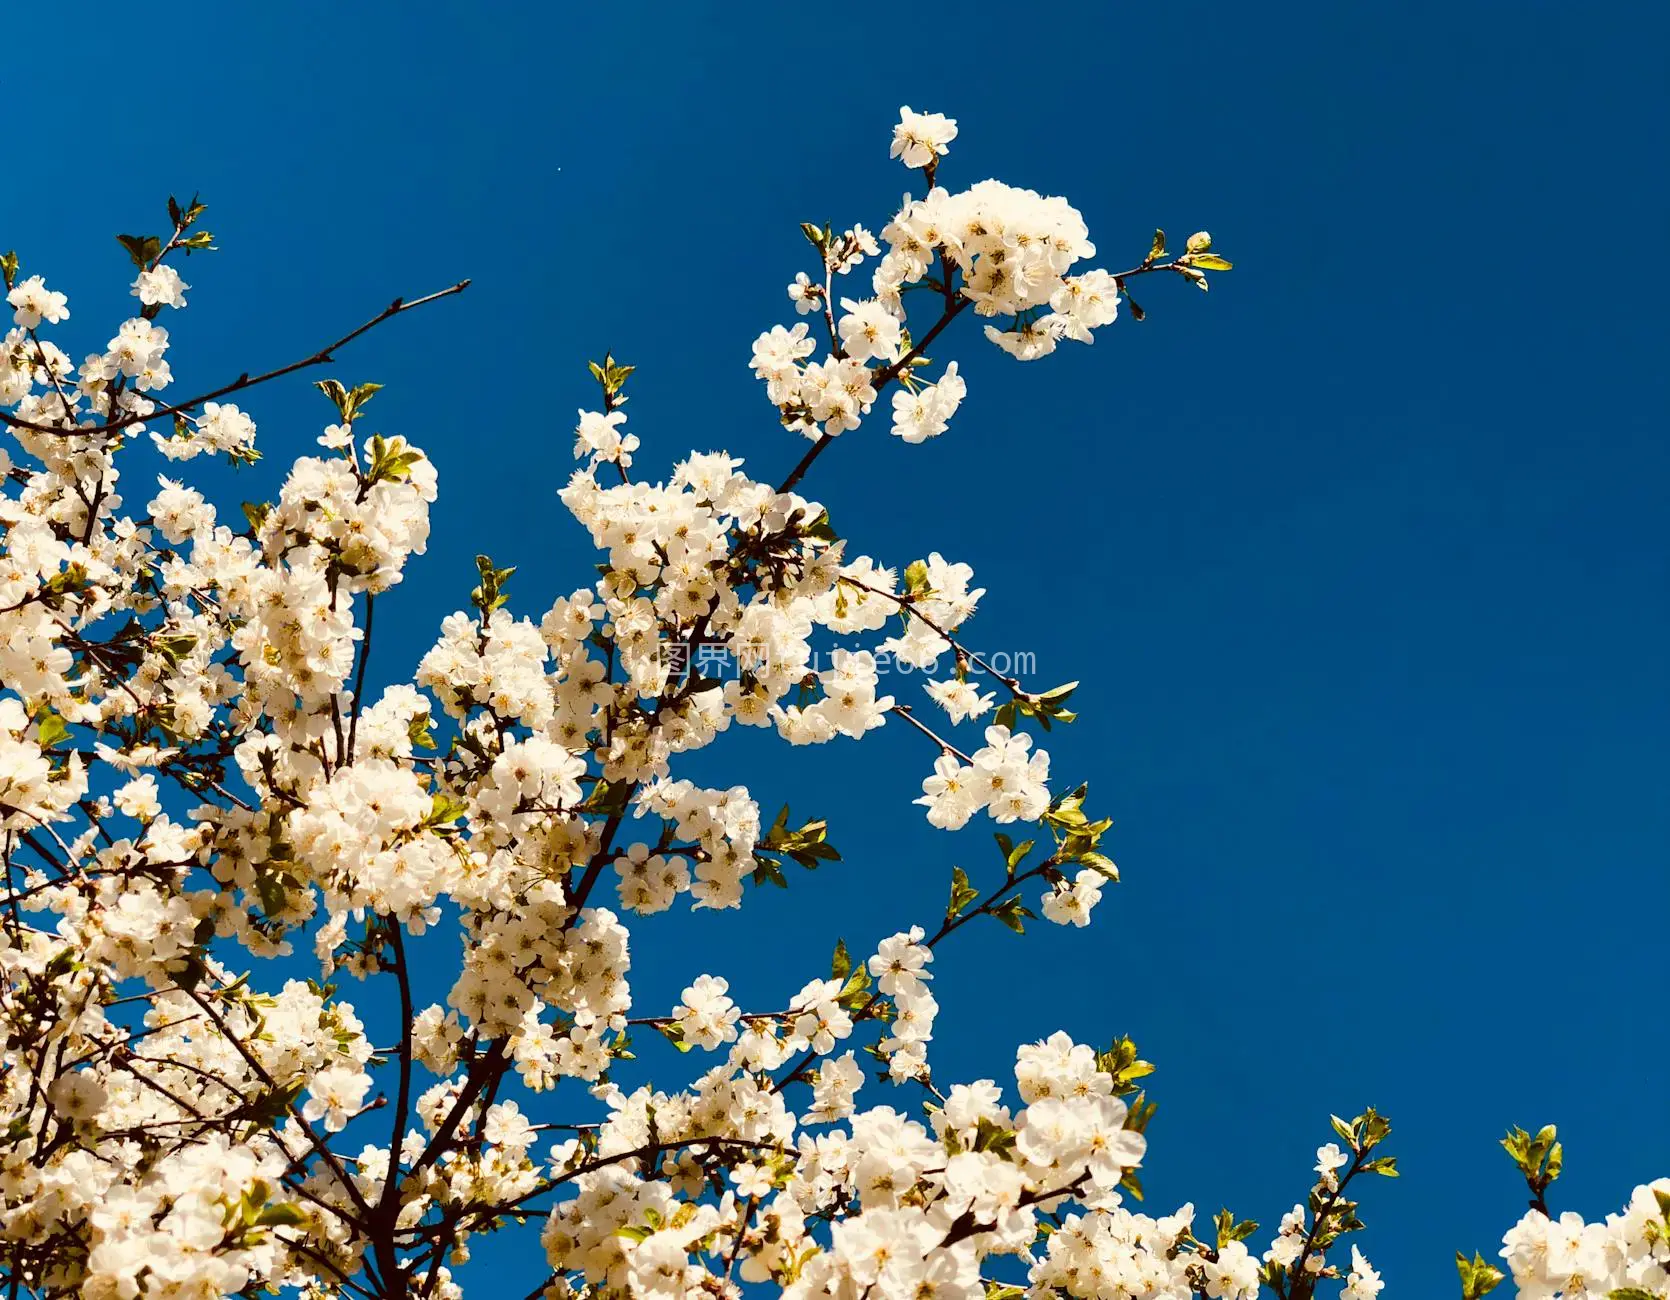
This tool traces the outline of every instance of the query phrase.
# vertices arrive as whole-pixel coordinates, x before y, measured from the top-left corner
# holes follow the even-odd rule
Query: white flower
[[[1328,1143],[1318,1149],[1315,1169],[1320,1177],[1321,1184],[1331,1190],[1338,1186],[1337,1170],[1349,1163],[1349,1157],[1336,1143]]]
[[[34,275],[17,284],[8,292],[7,301],[15,309],[13,318],[16,325],[26,329],[33,329],[42,323],[57,324],[68,318],[67,299],[63,293],[47,290],[42,276]]]
[[[160,264],[150,269],[140,271],[132,285],[131,295],[139,298],[145,306],[165,305],[176,308],[186,307],[184,291],[190,288],[174,268],[166,264]]]
[[[521,1112],[515,1101],[505,1101],[488,1108],[483,1128],[483,1135],[491,1144],[523,1151],[532,1144],[535,1134],[530,1122]]]
[[[728,981],[709,975],[702,975],[684,991],[680,1005],[674,1009],[674,1021],[682,1031],[683,1041],[692,1045],[711,1049],[736,1040],[740,1011],[728,996]]]
[[[1105,879],[1101,874],[1091,868],[1084,868],[1077,873],[1070,885],[1065,882],[1055,886],[1041,897],[1041,910],[1046,919],[1058,924],[1070,924],[1081,928],[1089,924],[1091,911],[1100,898]]]
[[[768,1195],[772,1188],[774,1180],[770,1168],[745,1162],[731,1169],[731,1179],[737,1190],[738,1195],[745,1197],[760,1197]]]
[[[811,281],[804,271],[796,273],[794,280],[787,287],[788,298],[794,303],[797,314],[805,315],[820,309],[823,304],[823,287]]]
[[[1010,355],[1021,361],[1033,361],[1054,352],[1061,331],[1044,320],[1023,327],[1011,330],[1000,330],[991,324],[984,327],[986,337]]]
[[[900,109],[900,120],[895,128],[890,157],[899,158],[908,168],[921,168],[947,153],[949,144],[957,135],[956,121],[941,114],[918,114],[906,106]]]
[[[150,821],[160,814],[161,810],[155,778],[149,774],[144,774],[125,784],[115,792],[113,800],[117,808],[125,815],[143,821]]]
[[[311,1122],[322,1121],[327,1132],[341,1131],[372,1085],[370,1076],[357,1068],[349,1066],[329,1066],[315,1075],[309,1084],[310,1097],[302,1109],[303,1118]]]
[[[841,305],[845,314],[838,320],[838,332],[846,355],[856,361],[876,360],[893,361],[899,357],[901,329],[899,320],[888,311],[882,303],[874,299],[858,302],[851,299],[841,299]]]
[[[1383,1288],[1384,1284],[1379,1273],[1374,1270],[1357,1246],[1353,1244],[1351,1251],[1352,1266],[1345,1286],[1341,1292],[1341,1300],[1374,1300]]]
[[[981,693],[973,682],[966,680],[949,679],[941,681],[931,681],[924,684],[924,689],[933,700],[945,709],[953,723],[961,723],[969,719],[981,716],[990,710],[996,698],[994,692]]]

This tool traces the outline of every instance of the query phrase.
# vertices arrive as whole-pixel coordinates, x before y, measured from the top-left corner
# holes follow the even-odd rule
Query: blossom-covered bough
[[[690,454],[661,482],[634,477],[624,364],[593,364],[602,409],[582,412],[565,504],[602,552],[601,577],[524,617],[510,607],[509,570],[481,556],[470,610],[447,617],[412,681],[366,696],[376,609],[426,542],[437,475],[418,448],[362,428],[376,384],[318,383],[334,412],[316,454],[294,460],[273,500],[224,512],[169,471],[130,503],[117,457],[257,459],[245,389],[328,363],[363,331],[466,286],[402,303],[302,360],[173,401],[165,313],[185,306],[182,259],[212,247],[200,203],[170,204],[168,236],[125,236],[139,311],[78,365],[48,336],[69,318],[66,300],[8,253],[2,265],[13,324],[0,351],[0,475],[0,821],[7,887],[1,903],[0,1270],[9,1295],[214,1296],[298,1289],[312,1296],[449,1297],[479,1233],[538,1224],[549,1270],[493,1294],[732,1295],[755,1289],[850,1300],[1276,1296],[1306,1300],[1325,1282],[1350,1300],[1370,1300],[1382,1282],[1355,1245],[1359,1178],[1396,1173],[1377,1112],[1335,1121],[1312,1187],[1258,1258],[1252,1222],[1133,1209],[1153,1105],[1138,1089],[1151,1068],[1123,1037],[1098,1048],[1056,1036],[1017,1049],[1010,1080],[944,1081],[930,1070],[935,950],[974,922],[1086,924],[1114,870],[1083,788],[1058,788],[1031,731],[1069,720],[1070,686],[1039,690],[994,670],[959,639],[981,595],[969,568],[936,554],[901,565],[860,555],[802,484],[840,436],[884,419],[908,443],[942,435],[966,393],[957,365],[928,358],[955,319],[972,309],[999,348],[1028,361],[1112,324],[1137,277],[1228,271],[1203,232],[1173,256],[1162,234],[1128,271],[1082,269],[1095,252],[1069,203],[989,180],[956,192],[937,184],[955,123],[904,109],[892,151],[926,180],[879,232],[805,225],[814,263],[788,289],[801,321],[760,335],[751,362],[783,424],[809,443],[779,481],[751,479],[725,451]],[[793,745],[862,737],[888,721],[933,764],[918,801],[938,828],[991,819],[1000,851],[988,872],[953,870],[947,905],[855,958],[844,947],[780,1008],[739,1009],[722,978],[697,972],[669,1014],[632,1015],[627,918],[674,908],[738,908],[751,887],[836,857],[824,822],[764,817],[744,786],[702,788],[679,776],[680,759],[734,725],[772,729]],[[1551,1217],[1543,1197],[1561,1158],[1548,1130],[1508,1139],[1535,1199],[1503,1252],[1524,1294],[1665,1296],[1670,1181],[1642,1189],[1604,1225]],[[632,1033],[671,1040],[695,1067],[651,1085]],[[882,692],[882,658],[932,673],[923,710]],[[456,963],[445,1005],[417,1006],[417,961]],[[1502,1277],[1479,1256],[1459,1261],[1468,1300]],[[375,1047],[345,988],[391,1036]],[[870,259],[869,292],[837,288]]]

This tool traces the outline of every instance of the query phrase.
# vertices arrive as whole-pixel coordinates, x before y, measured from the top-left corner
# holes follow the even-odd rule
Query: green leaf
[[[408,740],[415,748],[432,749],[436,748],[436,740],[431,728],[431,717],[427,712],[413,716],[408,725],[407,732]]]
[[[269,919],[274,917],[284,910],[287,901],[285,885],[288,879],[276,871],[259,871],[256,877],[256,891],[263,911]]]
[[[3,278],[5,287],[9,290],[15,286],[19,265],[19,260],[15,250],[10,250],[0,255],[0,274]]]
[[[1005,1155],[1014,1149],[1017,1139],[1016,1131],[1003,1128],[990,1119],[983,1117],[977,1121],[976,1133],[973,1148],[976,1152],[989,1152],[1000,1155]]]
[[[1516,1126],[1510,1130],[1505,1138],[1501,1140],[1500,1144],[1516,1164],[1523,1168],[1526,1159],[1530,1141],[1530,1136],[1526,1131]]]
[[[366,481],[373,484],[384,481],[401,482],[408,480],[412,466],[426,459],[424,454],[398,437],[392,441],[386,440],[380,435],[372,435],[370,463],[366,472]],[[345,420],[354,419],[354,398],[350,393],[345,399]],[[499,584],[513,572],[514,568],[496,571]]]
[[[838,938],[832,960],[831,979],[846,981],[852,969],[852,962],[850,954],[843,940]]]
[[[692,1044],[686,1041],[683,1034],[683,1026],[676,1022],[659,1023],[656,1027],[668,1041],[672,1043],[681,1053],[689,1052],[692,1048]]]
[[[161,254],[161,240],[156,236],[138,236],[122,234],[117,236],[118,241],[127,251],[134,265],[142,270],[148,269],[150,263]]]
[[[1134,1080],[1153,1074],[1156,1067],[1151,1063],[1140,1058],[1137,1046],[1129,1035],[1122,1035],[1113,1041],[1109,1048],[1097,1054],[1097,1070],[1114,1078],[1114,1092],[1123,1096],[1136,1091]]]
[[[298,1080],[257,1096],[233,1112],[233,1118],[250,1121],[259,1128],[271,1128],[288,1115],[290,1108],[303,1091],[304,1081]]]
[[[1023,918],[1035,918],[1035,914],[1023,905],[1017,897],[1012,897],[989,909],[990,913],[1006,926],[1018,934],[1024,933]]]
[[[69,738],[71,733],[63,719],[49,708],[43,708],[36,718],[37,728],[36,743],[43,749],[49,749]]]
[[[184,658],[190,654],[197,644],[197,638],[192,635],[175,634],[157,637],[156,646],[158,652],[170,667],[177,666]]]
[[[485,615],[503,606],[509,598],[502,593],[503,584],[516,572],[515,567],[495,568],[490,558],[485,555],[476,555],[475,562],[481,582],[471,593],[472,604]],[[380,439],[373,437],[374,463],[375,455]]]
[[[1250,1220],[1237,1223],[1231,1211],[1226,1208],[1221,1210],[1214,1218],[1217,1248],[1221,1250],[1229,1244],[1244,1240],[1257,1231],[1258,1223]]]
[[[186,228],[193,224],[206,208],[205,204],[201,203],[198,196],[194,194],[190,204],[183,209],[172,194],[167,198],[167,208],[170,219],[177,230]]]
[[[1013,710],[1037,720],[1047,732],[1052,729],[1052,721],[1070,723],[1076,720],[1076,714],[1065,709],[1065,704],[1080,683],[1074,681],[1037,695],[1024,693],[1011,700]]]
[[[1093,841],[1111,825],[1111,821],[1091,823],[1082,810],[1087,791],[1087,787],[1082,785],[1073,792],[1054,801],[1042,819],[1049,825],[1067,832],[1071,835],[1084,837]]]
[[[1197,254],[1192,257],[1190,265],[1202,270],[1221,271],[1229,271],[1233,269],[1233,263],[1215,254]]]
[[[1166,254],[1166,238],[1163,230],[1157,228],[1154,232],[1150,250],[1146,260],[1150,262],[1157,261]]]
[[[801,536],[812,538],[831,543],[837,542],[841,539],[830,524],[828,511],[824,510],[813,520],[808,524],[800,526],[798,530]]]
[[[255,1218],[255,1225],[260,1226],[304,1226],[310,1221],[306,1212],[295,1204],[279,1203],[264,1206]]]
[[[612,405],[624,404],[626,399],[622,398],[617,402],[612,401],[620,394],[627,378],[636,370],[635,366],[617,364],[611,353],[606,353],[603,363],[587,362],[588,370],[592,377],[600,386]]]
[[[346,405],[348,398],[347,390],[340,382],[333,378],[314,381],[314,386],[327,396],[333,403],[340,414],[345,416]]]
[[[335,379],[315,381],[315,386],[333,402],[343,423],[352,423],[363,406],[382,388],[382,384],[369,382],[358,384],[351,391]]]
[[[1078,854],[1074,860],[1093,869],[1111,882],[1118,882],[1120,878],[1117,867],[1110,858],[1099,852],[1092,851]]]
[[[1489,1264],[1477,1251],[1470,1262],[1462,1252],[1457,1252],[1456,1265],[1462,1286],[1463,1300],[1476,1300],[1492,1291],[1504,1278],[1502,1271]]]
[[[85,566],[72,562],[63,569],[49,577],[42,588],[48,598],[45,602],[49,607],[57,608],[64,594],[83,592],[88,584],[88,574]]]
[[[373,398],[384,386],[379,383],[367,382],[356,385],[348,395],[348,405],[350,419],[357,415],[361,408]]]
[[[854,966],[837,998],[838,1004],[849,1011],[856,1011],[870,1000],[868,993],[872,982],[866,963],[859,963]]]
[[[781,869],[781,864],[778,860],[767,857],[755,856],[756,865],[752,878],[755,884],[770,883],[780,888],[787,889],[788,883]]]
[[[450,825],[466,814],[468,805],[445,792],[435,792],[432,796],[432,806],[424,824],[433,827]]]
[[[1012,879],[1018,868],[1035,846],[1035,840],[1026,840],[1016,846],[1006,834],[996,833],[995,839],[1002,855],[1007,875]]]
[[[821,861],[840,861],[840,853],[827,841],[828,830],[827,821],[820,819],[814,819],[793,830],[788,828],[789,808],[785,804],[760,844],[763,848],[788,857],[806,869],[815,869]]]
[[[925,561],[915,560],[908,565],[905,574],[905,594],[909,597],[925,596],[931,593],[928,567]]]
[[[979,891],[971,886],[966,872],[961,867],[953,867],[952,884],[945,918],[949,920],[961,914],[968,906],[979,898]]]

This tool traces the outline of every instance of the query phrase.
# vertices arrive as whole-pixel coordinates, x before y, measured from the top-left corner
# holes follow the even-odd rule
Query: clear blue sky
[[[753,335],[785,317],[784,283],[806,262],[799,220],[878,225],[911,179],[885,153],[900,103],[957,116],[951,184],[993,176],[1073,198],[1111,266],[1141,257],[1151,229],[1210,229],[1237,266],[1206,298],[1177,283],[1147,288],[1149,316],[1029,368],[1007,362],[965,328],[941,354],[962,356],[972,395],[946,437],[913,449],[872,429],[841,440],[811,482],[842,531],[892,562],[941,548],[990,588],[972,643],[1036,652],[1045,684],[1083,678],[1080,725],[1051,742],[1061,776],[1088,779],[1126,876],[1088,932],[983,933],[943,956],[936,1071],[945,1080],[1006,1071],[1012,1043],[1061,1026],[1090,1041],[1128,1030],[1158,1064],[1149,1203],[1228,1204],[1270,1226],[1304,1191],[1329,1110],[1385,1109],[1406,1177],[1371,1189],[1365,1249],[1404,1296],[1448,1294],[1454,1248],[1493,1250],[1523,1201],[1495,1139],[1505,1124],[1560,1123],[1569,1158],[1556,1203],[1597,1216],[1670,1163],[1663,963],[1670,775],[1663,293],[1667,13],[1661,4],[1307,4],[870,9],[829,20],[819,5],[242,5],[138,26],[126,8],[23,6],[7,16],[10,49],[29,52],[31,118],[0,201],[0,240],[69,294],[88,349],[125,308],[115,230],[149,229],[166,192],[202,191],[225,252],[188,263],[193,309],[170,321],[183,387],[297,356],[389,300],[474,276],[468,296],[402,321],[345,352],[339,377],[387,383],[374,414],[430,451],[443,473],[433,546],[379,618],[380,675],[408,673],[442,615],[465,601],[477,549],[516,565],[515,607],[534,615],[589,574],[587,541],[553,497],[568,472],[573,409],[592,400],[582,362],[607,348],[640,366],[632,412],[646,471],[693,447],[728,448],[769,479],[799,455],[744,367]],[[633,980],[645,1010],[667,1007],[699,962],[763,1002],[794,991],[842,933],[855,948],[941,907],[950,864],[993,870],[989,838],[931,833],[907,801],[928,757],[904,732],[793,755],[732,735],[703,769],[831,817],[847,862],[700,930],[648,924],[637,931]],[[280,453],[310,446],[324,403],[301,383],[253,401],[268,458],[232,495],[264,495]],[[525,1260],[524,1251],[481,1242],[480,1260]]]

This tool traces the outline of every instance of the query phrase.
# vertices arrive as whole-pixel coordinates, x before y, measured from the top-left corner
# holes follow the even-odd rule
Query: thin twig
[[[372,329],[399,314],[464,291],[472,281],[465,279],[447,288],[411,301],[398,298],[377,315],[335,341],[307,357],[255,376],[244,373],[232,382],[178,403],[162,406],[143,415],[132,414],[94,426],[67,428],[40,424],[0,411],[0,421],[13,427],[62,436],[93,436],[112,433],[141,422],[183,413],[208,401],[217,399],[272,380],[305,368],[333,361],[335,351]]]

